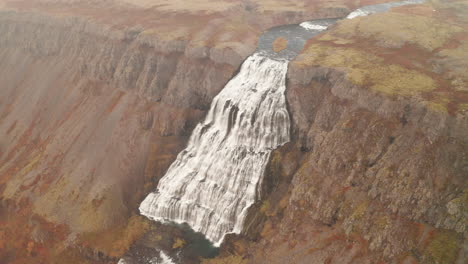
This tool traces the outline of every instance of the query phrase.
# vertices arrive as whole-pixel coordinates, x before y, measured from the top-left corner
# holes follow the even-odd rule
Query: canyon
[[[121,1],[0,1],[0,181],[0,263],[115,263],[142,237],[149,232],[163,238],[168,255],[191,245],[180,240],[178,231],[164,232],[162,226],[140,216],[137,208],[146,195],[156,189],[159,181],[186,146],[193,131],[209,112],[210,104],[236,73],[244,60],[255,51],[260,33],[275,26],[300,23],[312,19],[345,17],[353,10],[379,1],[337,1],[331,5],[324,1],[305,1],[300,5],[291,1],[245,1],[207,6],[207,1],[194,1],[193,5],[162,1],[155,5],[148,1],[125,2]],[[386,13],[339,22],[328,31],[310,40],[290,64],[286,77],[286,101],[291,120],[291,142],[272,152],[266,165],[260,199],[255,202],[246,217],[241,235],[227,235],[216,258],[193,261],[208,263],[463,263],[466,216],[467,135],[466,52],[466,1],[431,2],[395,8]]]

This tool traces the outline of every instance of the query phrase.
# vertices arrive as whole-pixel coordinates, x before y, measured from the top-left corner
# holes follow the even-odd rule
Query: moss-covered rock
[[[285,49],[286,49],[287,45],[288,45],[288,41],[284,38],[283,37],[279,37],[273,42],[272,47],[275,52],[279,52]]]
[[[301,67],[316,66],[339,68],[344,69],[347,73],[347,78],[352,82],[357,85],[370,87],[370,89],[389,95],[394,95],[413,96],[425,92],[430,92],[436,88],[436,83],[431,77],[423,73],[413,70],[408,69],[397,64],[387,64],[382,58],[353,47],[335,47],[320,43],[313,44],[294,62]]]
[[[453,231],[449,230],[440,230],[436,231],[432,239],[429,243],[427,247],[424,252],[425,259],[431,263],[438,264],[450,264],[455,263],[456,259],[457,259],[462,242],[461,235]]]
[[[384,47],[397,48],[405,44],[415,44],[429,51],[433,50],[440,47],[456,33],[463,30],[461,27],[455,26],[435,18],[427,17],[419,15],[411,15],[393,12],[390,12],[377,15],[361,17],[350,20],[345,20],[339,23],[333,33],[338,36],[345,38],[354,37],[371,38]]]

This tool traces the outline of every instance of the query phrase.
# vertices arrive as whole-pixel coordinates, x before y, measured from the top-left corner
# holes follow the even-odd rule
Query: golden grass
[[[454,34],[463,30],[461,27],[455,26],[433,18],[416,15],[411,15],[390,12],[372,16],[361,17],[350,20],[344,20],[338,23],[336,28],[332,31],[334,35],[345,38],[354,37],[370,38],[387,47],[399,47],[406,43],[417,45],[429,51],[442,47],[445,42],[451,38]]]
[[[279,52],[287,48],[288,42],[285,38],[281,37],[280,37],[276,39],[275,40],[272,44],[272,47],[274,51],[278,53]]]
[[[186,242],[186,241],[180,238],[176,238],[172,246],[173,249],[181,248],[185,246]]]
[[[396,95],[419,98],[429,109],[439,112],[447,113],[451,115],[459,111],[466,112],[466,107],[463,94],[468,91],[468,78],[466,71],[468,64],[468,53],[467,30],[461,26],[464,22],[453,14],[455,6],[466,11],[467,5],[457,1],[450,3],[433,1],[422,5],[416,5],[396,8],[389,12],[350,20],[343,20],[338,23],[329,31],[314,39],[303,51],[294,62],[296,67],[307,67],[314,66],[336,68],[345,72],[348,80],[355,84],[389,96]]]
[[[468,103],[466,104],[460,104],[458,109],[462,111],[468,111]]]
[[[319,66],[345,69],[348,79],[355,84],[363,86],[369,86],[372,90],[389,95],[396,95],[412,96],[417,94],[435,89],[436,85],[432,78],[424,74],[417,71],[407,69],[397,64],[386,64],[382,58],[376,56],[354,48],[336,47],[331,47],[321,44],[312,44],[306,50],[294,63],[301,67],[312,66]]]
[[[437,54],[437,58],[436,60],[442,68],[452,79],[451,84],[455,90],[468,92],[468,76],[465,71],[468,69],[468,42],[465,40],[462,44],[455,48],[449,49],[450,48],[440,50]]]
[[[454,231],[448,230],[441,230],[436,232],[433,238],[429,243],[424,253],[429,257],[432,262],[437,264],[454,263],[456,261],[461,244],[462,245],[460,237],[461,236]]]
[[[452,49],[443,49],[438,52],[439,57],[440,56],[454,58],[460,58],[466,59],[468,56],[468,43],[466,42],[463,43],[456,48]]]
[[[389,225],[391,221],[389,216],[385,215],[383,216],[378,217],[374,223],[374,227],[375,226],[380,230],[386,229],[385,228]]]
[[[43,157],[44,152],[40,152],[31,158],[28,162],[17,174],[13,175],[13,179],[9,180],[4,191],[3,192],[4,197],[13,197],[17,191],[21,186],[24,182],[24,176],[26,175],[35,169],[40,163]]]
[[[134,241],[135,241],[148,231],[150,227],[148,220],[141,216],[133,215],[128,221],[127,225],[117,228],[102,232],[89,233],[82,236],[82,240],[84,241],[94,248],[105,253],[106,254],[113,257],[119,257],[123,255],[129,248]]]
[[[270,204],[269,201],[264,201],[261,206],[260,208],[260,212],[264,214],[268,214],[267,213],[270,208]]]
[[[440,112],[445,113],[447,113],[447,108],[450,101],[448,97],[448,95],[439,93],[432,101],[427,104],[430,109]]]
[[[22,169],[17,177],[22,177],[32,171],[39,163],[43,155],[42,151],[41,153],[37,154],[34,158],[32,158],[26,166]]]
[[[353,213],[352,211],[351,218],[354,219],[361,219],[365,214],[369,205],[369,202],[367,201],[365,201],[363,202],[354,208]]]

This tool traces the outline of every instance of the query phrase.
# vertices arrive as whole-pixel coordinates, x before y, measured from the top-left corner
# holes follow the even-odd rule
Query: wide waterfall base
[[[197,125],[192,134],[187,147],[181,152],[160,181],[156,190],[148,195],[139,207],[142,215],[159,222],[187,224],[196,231],[203,234],[218,247],[228,233],[241,233],[249,209],[259,197],[265,169],[272,151],[290,140],[290,121],[286,105],[285,90],[286,74],[289,61],[299,54],[308,40],[333,24],[339,19],[323,19],[304,22],[299,25],[289,25],[272,28],[260,37],[257,51],[244,62],[239,72],[214,99],[205,120]],[[348,19],[386,11],[396,6],[419,3],[424,0],[407,0],[399,2],[378,4],[361,8],[349,14]],[[274,50],[272,44],[280,37],[287,39],[287,47],[279,52]]]
[[[149,194],[140,206],[140,213],[150,219],[164,223],[188,224],[197,232],[202,232],[216,247],[221,244],[225,235],[231,233],[240,234],[249,209],[255,201],[255,197],[258,192],[258,188],[263,178],[265,168],[270,156],[270,152],[262,152],[258,153],[244,148],[239,148],[232,150],[228,148],[215,152],[204,160],[213,160],[208,170],[204,171],[201,169],[197,171],[202,173],[187,172],[174,169],[173,173],[178,174],[166,179],[183,182],[182,187],[176,184],[174,189],[167,188],[168,192],[154,192]],[[185,164],[182,168],[196,166],[197,159],[189,158],[189,154],[181,158],[181,163]],[[210,178],[215,178],[217,174],[226,176],[219,178],[222,182],[208,182]],[[237,162],[237,164],[228,165],[228,161]],[[218,167],[212,164],[221,164]],[[251,176],[246,179],[244,175]],[[183,201],[180,197],[184,197]]]
[[[218,256],[219,252],[219,248],[214,246],[202,233],[196,232],[186,224],[179,225],[177,224],[163,224],[155,222],[154,227],[133,244],[120,261],[119,264],[171,264],[194,263],[193,261],[201,258],[208,259]],[[180,246],[173,247],[178,240]]]
[[[256,53],[248,58],[243,64],[239,72],[214,99],[205,120],[194,129],[187,147],[178,156],[159,183],[156,191],[149,194],[140,206],[140,213],[154,220],[164,222],[187,223],[196,231],[202,233],[218,247],[227,233],[241,233],[248,210],[260,196],[260,190],[266,166],[273,150],[289,141],[290,119],[286,108],[285,87],[288,60],[272,59],[262,54]]]

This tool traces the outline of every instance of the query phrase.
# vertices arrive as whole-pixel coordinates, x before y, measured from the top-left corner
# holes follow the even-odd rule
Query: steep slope
[[[1,227],[0,258],[2,263],[36,263],[62,259],[70,263],[99,262],[114,261],[125,252],[133,241],[149,228],[149,223],[134,215],[144,195],[154,188],[159,178],[185,145],[194,126],[204,115],[212,99],[232,76],[246,56],[253,52],[261,30],[280,24],[298,22],[308,18],[344,15],[358,3],[329,5],[326,1],[311,1],[304,7],[293,7],[278,1],[267,2],[243,1],[230,6],[228,10],[204,5],[201,0],[191,7],[182,2],[155,1],[150,4],[131,4],[120,1],[27,1],[2,0],[0,4],[1,57],[0,78],[0,153]]]
[[[305,1],[303,7],[283,1],[242,1],[237,5],[206,6],[206,0],[189,7],[180,1],[133,1],[76,1],[0,1],[0,192],[0,263],[115,263],[134,241],[150,228],[150,223],[135,215],[139,204],[184,147],[196,123],[204,117],[211,101],[232,76],[244,59],[254,51],[259,33],[273,26],[316,18],[345,16],[349,11],[371,1]],[[466,197],[461,186],[466,186],[466,58],[466,20],[462,1],[395,9],[384,21],[397,28],[403,20],[404,30],[417,23],[417,31],[388,35],[379,23],[382,15],[359,19],[351,24],[345,22],[308,46],[290,69],[287,95],[293,123],[293,142],[273,155],[266,177],[271,179],[265,188],[272,194],[258,204],[244,240],[226,244],[221,258],[231,262],[249,254],[253,263],[288,260],[342,263],[350,262],[407,261],[454,263],[458,258],[465,218],[463,204]],[[263,229],[259,238],[254,235],[259,228]],[[234,257],[225,252],[239,252]]]
[[[396,8],[391,12],[339,22],[334,28],[311,41],[291,66],[288,75],[287,95],[293,122],[293,144],[286,146],[274,155],[268,170],[271,183],[268,187],[271,194],[257,205],[258,213],[252,219],[253,227],[261,222],[262,231],[252,238],[232,239],[219,258],[205,263],[465,263],[466,250],[463,246],[466,233],[468,153],[467,80],[463,69],[467,69],[466,58],[466,2],[434,3]]]

